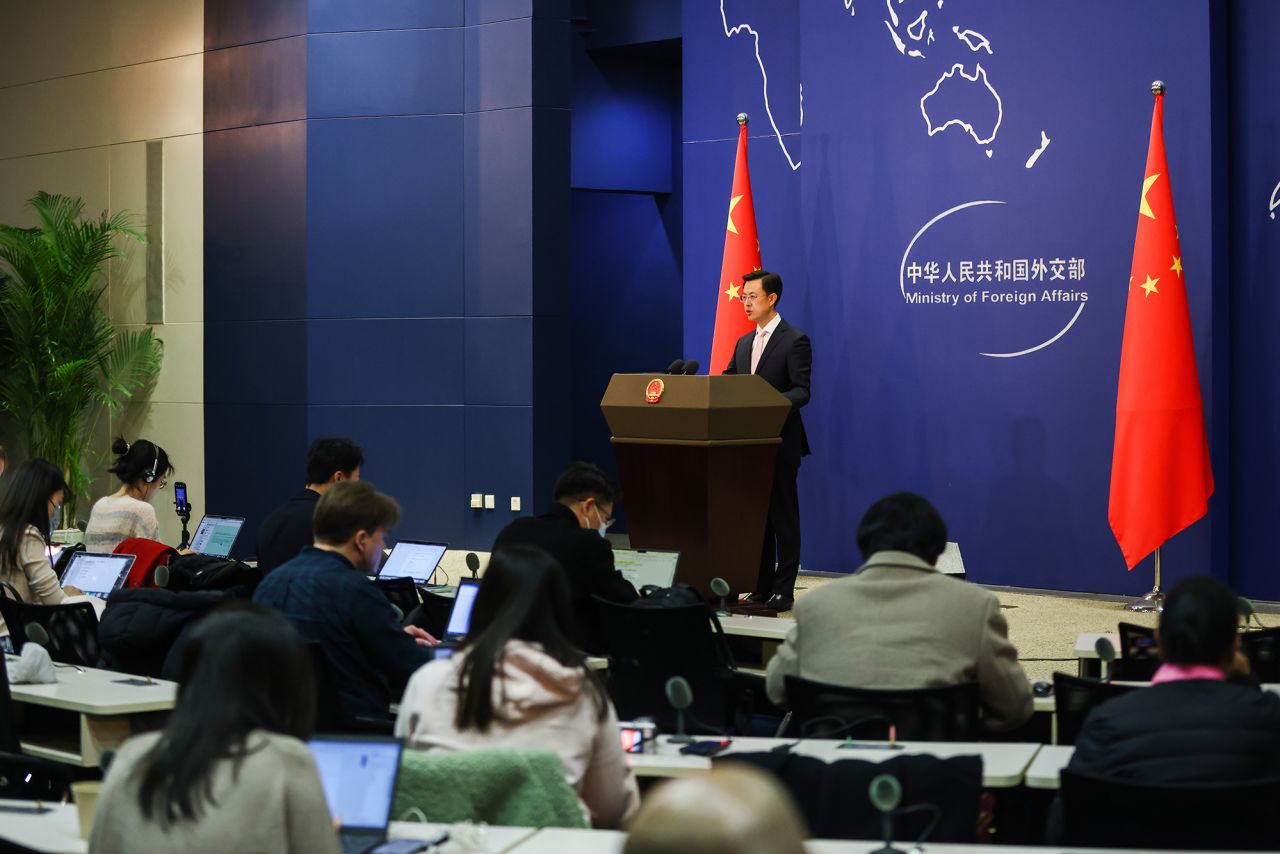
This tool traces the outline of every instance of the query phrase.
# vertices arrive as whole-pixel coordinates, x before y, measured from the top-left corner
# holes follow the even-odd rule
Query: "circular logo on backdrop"
[[[645,395],[646,402],[649,404],[656,404],[660,402],[665,389],[665,384],[663,380],[659,378],[654,378],[647,384]]]
[[[971,247],[944,246],[915,253],[916,246],[935,225],[962,211],[987,206],[1004,206],[1004,200],[976,200],[957,205],[934,216],[915,234],[902,255],[899,278],[900,289],[905,303],[932,311],[966,308],[984,313],[1013,311],[1000,317],[1002,330],[1024,326],[1023,342],[1015,349],[984,348],[978,355],[993,358],[1015,358],[1046,349],[1067,334],[1082,314],[1090,297],[1085,287],[1086,258],[1068,253],[986,250]]]

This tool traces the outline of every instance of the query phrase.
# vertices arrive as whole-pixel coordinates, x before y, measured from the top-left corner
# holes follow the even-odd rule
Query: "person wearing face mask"
[[[151,501],[167,484],[167,477],[175,470],[165,450],[144,438],[128,444],[123,438],[116,438],[111,450],[118,457],[109,471],[117,476],[122,485],[115,493],[100,499],[93,505],[85,532],[84,543],[87,551],[95,553],[112,553],[120,543],[130,538],[159,539],[159,522]]]
[[[69,490],[59,469],[45,460],[33,459],[19,464],[10,475],[11,481],[0,505],[0,581],[10,587],[24,602],[51,605],[61,604],[67,596],[82,595],[82,591],[70,586],[61,588],[51,563],[49,541],[52,521],[58,513]],[[0,618],[0,635],[8,635],[8,629]]]
[[[411,675],[432,657],[428,648],[438,641],[417,626],[402,627],[388,599],[367,578],[383,555],[388,530],[398,522],[401,510],[395,501],[364,481],[344,480],[333,484],[317,502],[314,516],[314,544],[274,570],[257,587],[252,601],[278,609],[308,641],[320,643],[327,657],[337,695],[339,727],[352,729],[361,717],[385,718],[393,696],[399,697]]]
[[[569,582],[571,621],[566,627],[569,638],[588,653],[604,654],[606,644],[593,596],[624,604],[638,599],[638,593],[616,568],[611,546],[604,537],[613,520],[617,491],[602,470],[587,462],[574,462],[565,470],[555,484],[551,509],[541,515],[516,519],[500,532],[493,545],[493,550],[516,545],[536,546],[551,554],[562,566]]]

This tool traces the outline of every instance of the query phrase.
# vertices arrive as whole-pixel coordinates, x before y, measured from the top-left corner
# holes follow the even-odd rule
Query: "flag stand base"
[[[1140,599],[1127,603],[1124,607],[1127,611],[1140,612],[1162,612],[1165,596],[1161,588],[1161,551],[1158,546],[1154,552],[1154,582],[1153,589]]]
[[[1158,586],[1141,598],[1125,604],[1125,610],[1136,612],[1162,612],[1165,595],[1162,590],[1161,591]]]

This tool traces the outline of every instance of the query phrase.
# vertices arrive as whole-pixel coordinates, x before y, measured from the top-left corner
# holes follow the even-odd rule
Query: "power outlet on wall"
[[[486,494],[484,497],[484,509],[489,510],[495,509],[495,495],[491,494]]]
[[[518,496],[512,496],[510,500],[510,508],[512,512],[521,512],[521,498]]]
[[[478,493],[474,493],[470,495],[470,508],[475,509],[483,509],[483,495]]]

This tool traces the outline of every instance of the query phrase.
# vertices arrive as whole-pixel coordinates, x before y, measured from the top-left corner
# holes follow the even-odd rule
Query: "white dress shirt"
[[[755,374],[761,357],[770,336],[781,322],[781,317],[778,313],[767,325],[758,328],[752,345],[751,364],[751,373]]]

